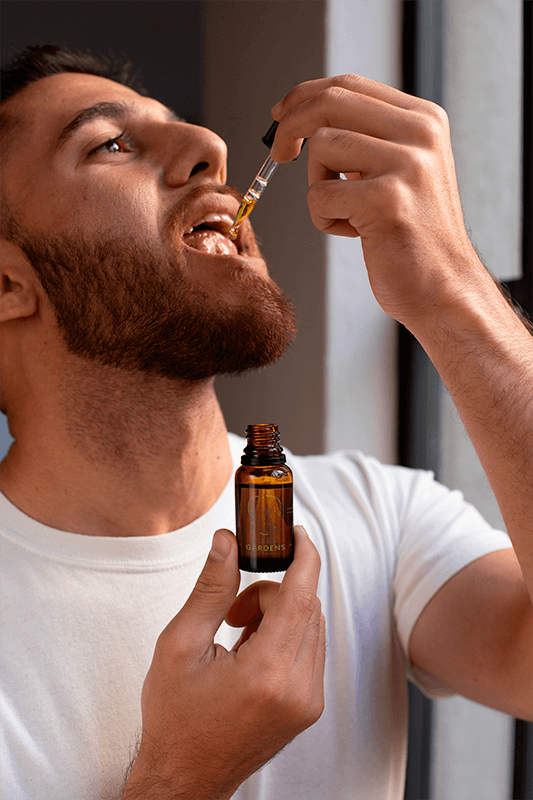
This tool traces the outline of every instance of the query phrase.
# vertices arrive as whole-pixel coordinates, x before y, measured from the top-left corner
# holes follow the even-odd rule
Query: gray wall
[[[285,442],[296,452],[309,453],[346,447],[359,448],[388,462],[396,459],[396,369],[394,324],[381,312],[370,291],[358,241],[322,235],[310,223],[306,203],[307,180],[304,155],[298,162],[282,166],[252,217],[274,277],[295,303],[299,320],[299,334],[291,351],[282,361],[264,371],[239,378],[221,379],[217,385],[229,428],[240,432],[249,422],[264,420],[278,423]],[[399,4],[394,0],[271,0],[255,2],[213,0],[205,4],[205,122],[227,140],[230,149],[229,176],[239,187],[247,188],[264,157],[259,140],[271,121],[267,110],[299,81],[354,71],[374,79],[399,85]]]
[[[299,322],[299,333],[293,346],[284,359],[267,369],[240,377],[217,379],[217,391],[230,429],[241,434],[249,423],[264,421],[277,423],[288,447],[300,453],[320,452],[324,445],[325,269],[325,238],[311,225],[306,204],[307,176],[305,158],[303,153],[298,161],[280,167],[253,214],[252,221],[273,276],[295,304]],[[295,0],[252,2],[213,0],[204,4],[205,58],[205,123],[226,139],[229,149],[228,180],[243,191],[247,189],[268,153],[260,139],[271,123],[270,107],[299,82],[324,75],[325,47],[325,3],[320,0],[309,2]]]
[[[193,123],[201,123],[202,103],[202,53],[200,19],[201,4],[195,0],[180,0],[176,2],[152,2],[146,0],[40,0],[2,0],[2,65],[16,52],[27,45],[46,44],[66,45],[74,49],[87,48],[104,55],[110,52],[127,55],[139,70],[145,86],[149,92]]]

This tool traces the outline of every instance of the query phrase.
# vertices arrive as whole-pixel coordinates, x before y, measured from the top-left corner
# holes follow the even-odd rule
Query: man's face
[[[11,113],[23,123],[15,129],[4,171],[4,185],[14,221],[14,236],[34,265],[54,307],[60,331],[71,353],[119,367],[192,379],[259,366],[277,359],[289,344],[295,329],[292,307],[269,277],[249,224],[245,223],[235,244],[226,235],[240,201],[224,184],[226,151],[223,141],[209,130],[181,122],[164,106],[115,82],[89,75],[65,72],[31,84],[9,101]]]

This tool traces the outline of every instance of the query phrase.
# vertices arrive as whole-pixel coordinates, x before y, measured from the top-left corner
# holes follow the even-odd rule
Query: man
[[[381,465],[356,453],[289,460],[295,474],[295,517],[309,532],[297,527],[295,560],[280,583],[249,580],[240,596],[235,539],[227,529],[233,526],[232,478],[243,442],[227,434],[213,390],[213,375],[265,364],[280,356],[294,335],[292,308],[269,277],[247,221],[235,245],[225,236],[239,201],[225,185],[225,146],[213,132],[184,123],[160,104],[111,79],[94,64],[54,48],[40,48],[23,57],[2,107],[4,235],[2,251],[3,401],[16,442],[1,467],[6,613],[3,677],[6,708],[4,789],[10,798],[119,797],[128,756],[140,725],[143,733],[122,798],[221,800],[228,798],[400,798],[405,764],[406,675],[434,694],[458,693],[520,717],[532,718],[533,410],[533,339],[479,261],[464,230],[444,112],[433,105],[355,75],[302,83],[271,111],[280,122],[271,157],[289,162],[308,136],[310,216],[327,233],[361,237],[370,281],[379,304],[415,334],[438,368],[466,424],[501,506],[514,549],[467,504],[422,473]],[[235,639],[222,620],[245,631]],[[329,653],[324,666],[325,618]]]

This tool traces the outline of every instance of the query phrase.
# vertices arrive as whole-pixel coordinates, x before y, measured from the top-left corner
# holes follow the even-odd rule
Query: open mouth
[[[234,240],[228,235],[235,219],[226,213],[209,212],[200,218],[184,232],[183,239],[186,245],[196,250],[206,253],[220,255],[237,255],[241,252],[240,239]]]

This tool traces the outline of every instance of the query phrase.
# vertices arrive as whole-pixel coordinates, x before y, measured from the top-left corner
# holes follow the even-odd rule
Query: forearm
[[[451,395],[477,452],[500,507],[508,531],[521,564],[531,597],[533,595],[533,336],[477,259],[474,255],[464,263],[464,280],[446,293],[448,299],[430,315],[407,324],[423,346],[435,365]]]
[[[136,769],[134,765],[120,800],[228,800],[237,788],[238,784],[228,791],[218,791],[201,785],[196,781],[181,781],[176,778],[161,778],[156,775],[152,766],[148,772],[143,768]]]

